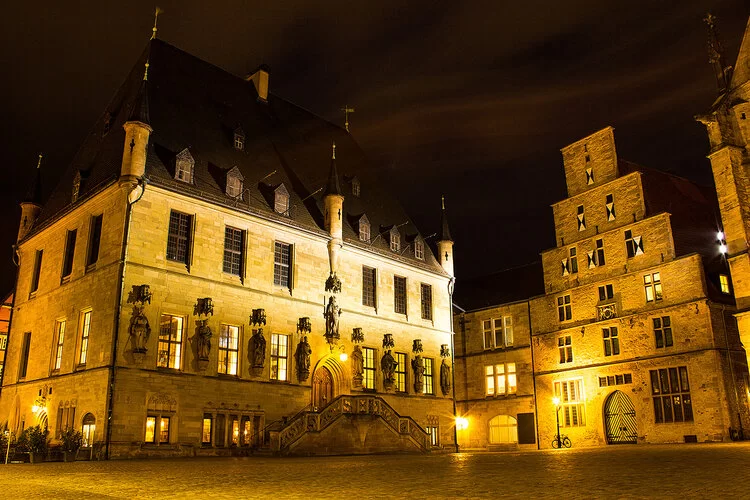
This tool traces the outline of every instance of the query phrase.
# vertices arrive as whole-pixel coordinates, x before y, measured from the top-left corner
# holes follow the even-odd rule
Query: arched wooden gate
[[[637,422],[635,409],[632,402],[628,396],[621,391],[617,390],[610,395],[605,402],[604,409],[605,428],[607,444],[637,444]]]

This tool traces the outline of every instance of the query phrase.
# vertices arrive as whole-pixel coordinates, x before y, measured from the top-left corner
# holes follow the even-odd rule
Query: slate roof
[[[418,230],[392,194],[379,184],[380,169],[369,164],[359,146],[346,131],[271,93],[267,102],[260,101],[253,84],[191,55],[159,39],[153,39],[148,46],[111,102],[86,139],[40,214],[35,230],[70,207],[72,183],[76,172],[81,171],[87,174],[80,188],[79,202],[119,176],[124,144],[123,123],[131,116],[146,117],[153,129],[147,152],[146,176],[151,184],[244,211],[278,219],[324,235],[322,191],[310,196],[328,183],[331,166],[331,144],[335,141],[338,172],[350,178],[356,176],[362,185],[360,197],[352,196],[350,184],[341,186],[347,221],[366,213],[374,228],[405,224],[399,228],[404,236],[417,234]],[[355,227],[345,222],[343,233],[345,242],[374,250],[445,275],[430,250],[426,249],[424,263],[404,248],[399,256],[389,250],[387,239],[373,234],[370,245],[360,241]],[[263,192],[265,186],[277,186],[282,183],[289,189],[291,210],[288,217],[274,212]],[[174,156],[187,147],[195,160],[193,186],[174,179]],[[236,166],[244,178],[245,195],[240,201],[227,196],[217,171],[226,172]],[[234,149],[234,132],[239,126],[246,133],[244,150]],[[149,62],[147,85],[142,82],[145,60]]]

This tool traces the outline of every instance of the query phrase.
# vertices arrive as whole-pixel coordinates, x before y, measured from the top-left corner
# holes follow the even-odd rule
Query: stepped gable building
[[[710,146],[709,158],[714,177],[721,215],[726,256],[731,269],[733,290],[737,303],[737,312],[736,316],[743,345],[750,346],[750,256],[748,252],[750,237],[750,17],[742,40],[738,56],[733,66],[727,65],[717,32],[714,18],[710,16],[706,20],[709,26],[709,60],[714,70],[718,92],[717,98],[706,113],[695,117],[706,127]]]
[[[455,303],[464,310],[458,311],[454,326],[456,333],[455,350],[456,401],[457,413],[467,420],[466,427],[456,431],[460,450],[475,449],[504,450],[537,448],[535,413],[533,359],[531,349],[529,298],[544,293],[541,264],[537,262],[476,279],[459,281],[456,286]]]
[[[101,447],[108,457],[244,453],[252,445],[283,453],[357,453],[391,451],[423,451],[452,445],[454,439],[451,346],[452,243],[445,219],[437,259],[403,209],[378,181],[379,174],[346,131],[273,94],[265,66],[243,80],[157,39],[153,39],[83,144],[49,200],[42,204],[37,190],[24,200],[19,232],[17,294],[0,399],[0,414],[14,432],[35,424],[48,425],[53,436],[69,426],[83,431],[87,446]]]
[[[716,242],[716,200],[712,189],[700,187],[684,179],[617,159],[613,129],[608,127],[561,149],[569,197],[553,205],[557,247],[542,253],[545,295],[531,300],[532,336],[540,446],[549,447],[556,434],[556,411],[564,433],[577,445],[706,441],[722,441],[750,426],[746,392],[747,365],[732,316],[735,309],[726,265]]]

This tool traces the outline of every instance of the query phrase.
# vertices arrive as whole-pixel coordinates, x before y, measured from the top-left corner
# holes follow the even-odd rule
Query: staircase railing
[[[305,406],[295,413],[292,417],[288,417],[284,416],[269,423],[264,427],[253,434],[250,443],[256,443],[260,442],[262,446],[266,444],[265,434],[274,425],[286,422],[290,422],[296,419],[302,414],[307,411],[311,408],[311,403]],[[260,447],[255,445],[251,445],[255,448]],[[256,439],[260,436],[261,440]]]

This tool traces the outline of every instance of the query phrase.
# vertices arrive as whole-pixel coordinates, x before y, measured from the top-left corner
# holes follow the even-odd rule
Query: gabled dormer
[[[244,191],[244,177],[236,165],[226,173],[225,184],[225,191],[226,195],[235,198],[241,199]]]
[[[195,160],[187,147],[176,155],[175,160],[175,179],[187,183],[192,184],[194,180],[194,172]]]
[[[371,238],[371,227],[370,222],[365,213],[357,220],[357,227],[359,236],[359,240],[370,244]]]
[[[84,170],[77,170],[73,180],[71,195],[71,202],[74,203],[79,199],[81,191],[86,180],[88,176],[88,172]]]
[[[233,133],[233,141],[234,149],[240,151],[244,151],[245,147],[245,143],[246,137],[245,133],[241,126],[238,126]]]
[[[401,237],[398,227],[394,226],[390,229],[389,233],[390,249],[394,252],[400,252],[401,248]]]
[[[279,214],[289,216],[290,200],[290,196],[288,191],[284,184],[280,184],[274,189],[273,194],[274,211]]]
[[[359,198],[361,194],[361,184],[359,179],[357,176],[353,176],[350,181],[351,185],[351,191],[353,196]]]
[[[413,245],[414,251],[414,257],[419,260],[424,261],[425,257],[424,239],[420,235],[416,235],[414,239]]]

